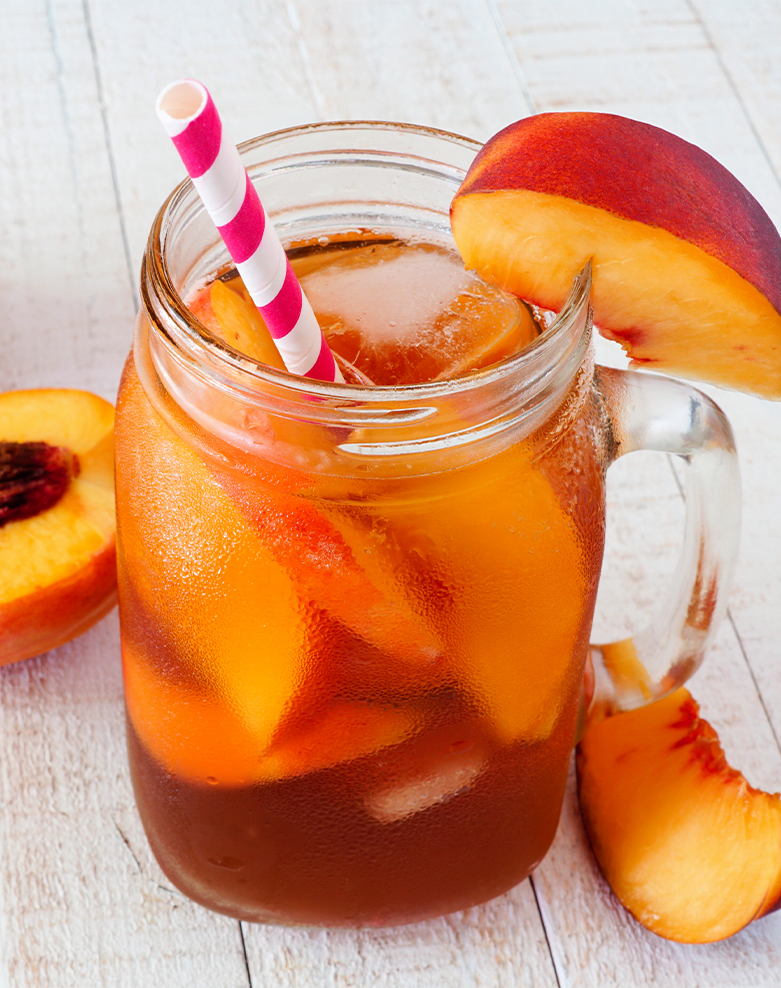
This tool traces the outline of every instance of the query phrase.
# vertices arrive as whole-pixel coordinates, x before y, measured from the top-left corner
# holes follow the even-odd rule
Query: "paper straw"
[[[287,368],[291,373],[326,381],[344,381],[340,371],[280,242],[234,145],[224,138],[221,120],[210,95],[202,84],[194,80],[181,80],[168,85],[158,96],[156,107],[158,116],[177,149],[207,211],[218,229],[251,297],[258,308]]]

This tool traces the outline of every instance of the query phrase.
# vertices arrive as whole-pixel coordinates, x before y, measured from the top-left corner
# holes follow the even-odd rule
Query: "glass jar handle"
[[[668,378],[598,367],[594,378],[608,411],[611,441],[610,462],[632,451],[651,450],[676,454],[684,463],[686,511],[683,550],[669,591],[655,620],[641,632],[621,641],[591,647],[591,683],[587,682],[587,693],[593,690],[588,719],[639,707],[674,690],[690,677],[699,665],[725,611],[738,551],[740,523],[740,480],[732,430],[722,410],[704,394],[682,382]]]

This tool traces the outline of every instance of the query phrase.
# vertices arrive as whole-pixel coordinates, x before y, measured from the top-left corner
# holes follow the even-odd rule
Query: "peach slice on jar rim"
[[[781,398],[781,238],[762,207],[730,172],[701,149],[657,127],[615,115],[599,113],[545,113],[516,122],[490,139],[476,157],[452,203],[451,228],[465,263],[485,279],[545,309],[561,310],[573,278],[589,259],[592,263],[594,321],[602,334],[619,342],[637,365],[774,398]]]
[[[113,407],[106,400],[85,391],[66,389],[41,389],[0,393],[0,665],[25,659],[57,647],[87,630],[116,604],[116,549],[113,474]]]

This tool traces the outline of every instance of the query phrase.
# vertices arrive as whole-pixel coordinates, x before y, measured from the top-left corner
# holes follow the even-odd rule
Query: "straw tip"
[[[190,79],[181,79],[168,84],[159,94],[156,101],[156,113],[166,130],[172,135],[180,132],[203,111],[209,99],[209,93],[205,86],[196,80]]]

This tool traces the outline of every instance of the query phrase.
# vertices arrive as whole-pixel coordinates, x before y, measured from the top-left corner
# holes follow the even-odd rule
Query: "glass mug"
[[[566,307],[529,347],[493,366],[452,380],[402,387],[365,388],[304,380],[253,362],[212,337],[181,301],[228,262],[218,235],[187,180],[168,199],[155,220],[141,270],[142,306],[118,401],[116,434],[121,624],[130,763],[137,804],[153,851],[174,885],[205,906],[250,921],[337,926],[393,925],[462,909],[496,896],[523,880],[545,855],[555,833],[583,698],[609,712],[640,705],[675,688],[696,668],[722,614],[736,551],[739,511],[737,470],[729,425],[712,401],[680,382],[593,366],[588,267],[576,281]],[[405,125],[359,122],[306,126],[244,143],[241,155],[285,246],[328,242],[336,236],[380,236],[449,243],[449,203],[479,145],[451,134]],[[631,641],[590,649],[589,634],[604,549],[604,471],[618,456],[641,447],[677,453],[688,473],[684,546],[673,588],[655,623]]]

